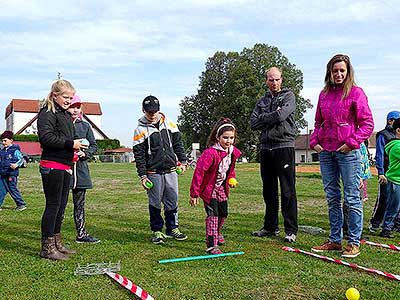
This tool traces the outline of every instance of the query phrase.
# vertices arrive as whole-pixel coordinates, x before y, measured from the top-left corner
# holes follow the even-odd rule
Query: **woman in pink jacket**
[[[319,246],[315,246],[311,249],[316,252],[329,251],[342,251],[342,238],[343,212],[342,207],[340,179],[342,179],[344,194],[344,201],[348,208],[348,243],[341,256],[351,258],[360,255],[360,238],[362,233],[363,219],[363,208],[359,188],[361,168],[359,145],[371,135],[374,125],[371,111],[368,105],[367,97],[361,88],[355,85],[353,68],[347,55],[337,54],[328,63],[325,78],[325,85],[319,96],[315,119],[315,127],[310,139],[310,147],[319,153],[320,167],[324,189],[327,198],[330,227],[330,233],[328,241]]]
[[[201,155],[197,162],[196,168],[194,172],[190,189],[190,205],[195,206],[199,203],[198,197],[203,198],[206,215],[206,252],[210,254],[220,254],[223,252],[217,247],[225,242],[221,230],[228,213],[228,208],[227,201],[229,194],[229,187],[235,188],[237,183],[235,176],[235,164],[237,159],[241,153],[234,145],[236,134],[236,130],[229,118],[221,118],[214,126],[208,139],[208,147]]]

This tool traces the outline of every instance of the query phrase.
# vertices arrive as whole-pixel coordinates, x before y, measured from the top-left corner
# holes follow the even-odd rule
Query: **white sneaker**
[[[296,235],[294,234],[287,234],[285,237],[284,242],[292,243],[296,241]]]

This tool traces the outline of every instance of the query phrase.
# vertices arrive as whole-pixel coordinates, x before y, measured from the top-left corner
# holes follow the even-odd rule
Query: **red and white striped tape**
[[[397,246],[390,244],[383,244],[370,241],[362,240],[361,239],[361,243],[368,245],[379,247],[387,248],[390,249],[398,251],[400,251],[400,247],[398,246]]]
[[[387,278],[395,280],[400,281],[400,275],[397,275],[381,271],[374,269],[361,266],[353,263],[349,263],[345,261],[337,259],[334,259],[326,256],[322,256],[314,253],[298,249],[285,246],[285,247],[281,248],[286,251],[291,252],[300,253],[319,258],[325,261],[333,262],[338,264],[343,265],[350,267],[354,269],[360,269],[365,271],[383,276]]]
[[[135,284],[127,278],[115,273],[106,270],[105,274],[106,274],[113,279],[119,283],[119,284],[127,289],[133,293],[137,296],[142,300],[153,300],[155,299],[144,290]]]

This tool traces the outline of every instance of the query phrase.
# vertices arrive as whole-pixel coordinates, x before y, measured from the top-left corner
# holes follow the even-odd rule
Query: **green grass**
[[[179,257],[203,255],[205,249],[204,238],[204,210],[202,205],[195,208],[190,207],[188,193],[192,169],[180,177],[180,228],[190,237],[185,242],[171,241],[163,245],[154,245],[150,243],[151,234],[148,222],[148,206],[145,192],[140,187],[134,164],[99,164],[90,165],[95,188],[87,192],[87,230],[103,242],[95,245],[76,244],[71,200],[68,205],[62,231],[66,244],[79,251],[67,262],[55,262],[42,259],[37,255],[40,249],[40,221],[44,206],[44,197],[37,165],[32,164],[26,169],[21,170],[20,188],[28,204],[28,210],[21,212],[12,211],[14,202],[7,196],[0,215],[0,299],[134,299],[133,295],[104,275],[75,277],[73,273],[78,264],[121,261],[122,269],[119,273],[149,292],[156,299],[345,299],[344,293],[348,287],[355,287],[361,292],[361,299],[400,299],[400,283],[375,275],[359,271],[304,255],[282,251],[283,234],[276,238],[254,238],[249,233],[261,227],[264,208],[261,192],[261,182],[257,164],[242,164],[237,167],[238,188],[232,191],[229,201],[229,216],[224,231],[227,243],[223,248],[224,252],[245,251],[244,255],[216,259],[159,265],[158,260]],[[299,225],[310,225],[329,229],[326,204],[319,174],[298,174],[297,185],[299,208]],[[348,261],[396,274],[400,272],[399,253],[389,250],[363,246],[361,256]],[[327,233],[315,236],[300,232],[295,247],[307,250],[327,239]],[[365,205],[365,229],[370,216],[377,189],[377,179],[369,180],[369,201]],[[398,243],[399,237],[398,233],[395,239],[389,241],[371,235],[370,240],[387,243]],[[339,254],[328,254],[332,257],[341,259]]]

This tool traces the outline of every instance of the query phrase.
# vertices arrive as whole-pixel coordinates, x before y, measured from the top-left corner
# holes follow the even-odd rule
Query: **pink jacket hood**
[[[327,93],[321,91],[316,111],[314,130],[310,138],[310,148],[312,149],[319,143],[326,151],[335,151],[344,144],[353,149],[359,149],[362,142],[369,138],[373,131],[374,125],[372,114],[368,104],[367,97],[364,92],[360,87],[353,86],[349,94],[345,99],[341,99],[342,93],[342,89],[332,89]]]

